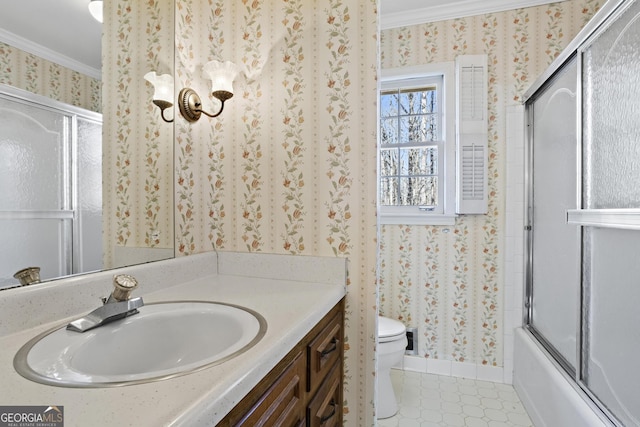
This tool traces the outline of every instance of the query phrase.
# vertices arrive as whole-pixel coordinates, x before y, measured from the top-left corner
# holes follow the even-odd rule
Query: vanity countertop
[[[0,405],[25,406],[64,406],[65,426],[212,426],[224,417],[313,327],[346,294],[344,285],[282,279],[246,277],[227,274],[211,274],[146,294],[143,287],[136,291],[148,303],[165,301],[198,300],[231,303],[249,308],[261,314],[267,321],[267,333],[254,347],[228,361],[187,375],[148,383],[108,388],[69,388],[44,385],[22,378],[13,367],[13,357],[22,345],[41,332],[69,322],[73,317],[62,319],[7,335],[0,339]]]

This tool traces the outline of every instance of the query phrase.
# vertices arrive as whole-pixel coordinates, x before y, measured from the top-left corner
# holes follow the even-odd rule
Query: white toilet
[[[406,328],[404,324],[399,321],[381,316],[378,316],[378,370],[377,374],[378,388],[376,407],[377,419],[388,418],[396,414],[398,408],[394,390],[392,386],[390,375],[390,369],[397,364],[402,361],[407,345]]]

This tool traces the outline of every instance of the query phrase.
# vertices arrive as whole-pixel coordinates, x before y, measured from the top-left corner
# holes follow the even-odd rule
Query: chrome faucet
[[[85,332],[89,330],[106,324],[138,313],[138,309],[144,305],[143,301],[141,297],[130,299],[130,294],[138,285],[137,281],[133,276],[122,274],[114,276],[113,280],[114,290],[108,298],[103,299],[104,305],[100,307],[83,317],[67,324],[67,330],[78,332]]]

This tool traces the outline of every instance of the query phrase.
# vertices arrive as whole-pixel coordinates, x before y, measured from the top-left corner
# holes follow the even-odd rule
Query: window
[[[454,94],[453,63],[445,63],[383,71],[380,91],[379,134],[379,199],[381,224],[453,224],[455,216],[455,149],[453,100]]]
[[[441,210],[438,204],[440,188],[438,184],[438,153],[442,151],[442,141],[440,137],[441,115],[439,111],[442,78],[431,78],[411,88],[398,88],[382,90],[380,98],[380,136],[381,140],[380,155],[380,174],[381,202],[382,206],[417,206],[421,209],[430,211]]]

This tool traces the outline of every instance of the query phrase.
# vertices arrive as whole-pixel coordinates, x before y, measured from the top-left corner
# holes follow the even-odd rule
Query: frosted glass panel
[[[577,115],[577,100],[576,95],[577,67],[574,59],[556,77],[535,100],[529,110],[533,115],[533,207],[532,214],[533,252],[532,275],[533,284],[532,301],[532,325],[563,357],[575,370],[576,362],[576,343],[580,278],[580,235],[578,227],[566,225],[566,209],[577,209],[577,169],[578,145],[576,131]]]
[[[17,280],[13,278],[13,274],[21,268],[36,266],[41,267],[40,276],[42,280],[71,274],[71,258],[65,255],[71,250],[70,234],[71,220],[0,220],[0,226],[2,230],[2,243],[0,251],[0,256],[3,266],[9,266],[1,269],[0,278],[0,289],[11,284],[16,284]]]
[[[80,233],[80,247],[74,257],[74,272],[84,272],[102,269],[102,154],[101,139],[102,127],[100,123],[78,118],[78,142],[77,146],[78,176],[78,213]]]
[[[584,64],[583,68],[585,109],[584,134],[586,147],[585,159],[586,173],[584,179],[586,208],[640,208],[640,143],[640,62],[640,55],[638,55],[638,41],[640,41],[640,22],[638,18],[640,11],[640,2],[635,2],[624,14],[585,51],[583,58]]]
[[[64,207],[64,194],[65,182],[64,167],[69,164],[66,160],[68,154],[64,147],[68,119],[60,113],[13,101],[0,97],[0,210],[58,210]]]
[[[0,88],[0,180],[0,240],[5,243],[0,253],[0,289],[17,284],[12,274],[23,268],[33,266],[40,267],[40,278],[44,280],[76,273],[102,269],[102,126],[99,114],[88,113],[42,98],[13,94],[13,90]]]
[[[530,185],[528,221],[531,226],[527,256],[528,325],[553,358],[569,372],[576,390],[600,409],[610,425],[640,427],[640,370],[636,367],[640,346],[640,174],[640,0],[608,2],[586,27],[589,31],[572,42],[576,47],[562,53],[567,62],[548,70],[544,75],[552,75],[526,101],[531,139],[529,181]]]
[[[640,247],[640,231],[609,229],[587,228],[585,232],[587,245],[586,249],[585,276],[589,290],[588,305],[587,354],[584,379],[590,389],[625,426],[640,426],[640,371],[637,367],[638,356],[640,352],[640,262],[638,262],[638,251]]]

